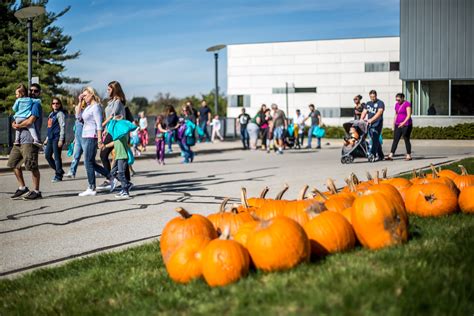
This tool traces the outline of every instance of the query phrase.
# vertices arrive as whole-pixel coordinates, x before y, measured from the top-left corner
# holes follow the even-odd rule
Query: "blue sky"
[[[105,92],[107,83],[113,80],[120,81],[129,99],[135,96],[144,96],[152,100],[158,92],[167,92],[180,97],[210,91],[214,85],[214,63],[212,54],[206,52],[205,48],[218,44],[246,43],[316,39],[386,36],[399,35],[399,0],[312,0],[239,1],[227,0],[216,1],[204,0],[113,0],[50,0],[46,10],[57,12],[70,4],[71,10],[56,22],[73,39],[67,49],[71,51],[80,50],[82,54],[78,60],[66,62],[66,74],[88,80],[100,92]],[[226,89],[226,50],[220,54],[219,84],[221,89]]]

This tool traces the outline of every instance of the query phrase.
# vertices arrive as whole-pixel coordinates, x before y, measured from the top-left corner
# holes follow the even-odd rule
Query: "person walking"
[[[162,115],[158,115],[156,119],[155,130],[155,134],[156,154],[156,158],[157,162],[161,165],[164,165],[165,153],[165,141],[164,136],[167,131],[164,116]]]
[[[199,137],[199,142],[203,141],[205,136],[206,141],[208,142],[212,141],[208,131],[207,126],[210,124],[211,120],[211,111],[208,106],[206,101],[204,99],[201,104],[201,108],[199,110],[197,121],[198,126],[199,126],[203,133],[203,135]]]
[[[305,118],[304,116],[298,108],[296,111],[296,116],[294,122],[297,126],[298,128],[298,132],[296,140],[296,146],[299,150],[304,144],[304,138],[305,122]]]
[[[318,127],[322,127],[322,122],[321,115],[320,111],[315,108],[314,104],[310,104],[309,107],[310,112],[306,118],[305,117],[305,121],[309,119],[311,119],[311,125],[308,132],[308,143],[306,147],[309,150],[312,146],[312,139],[314,130]],[[321,149],[321,139],[319,136],[317,139],[317,149]]]
[[[216,137],[217,137],[221,140],[219,141],[224,141],[224,139],[221,134],[220,131],[221,127],[221,123],[218,115],[215,115],[215,116],[211,123],[212,128],[211,141],[214,143]]]
[[[261,139],[261,146],[262,150],[266,149],[266,146],[269,129],[269,126],[266,113],[268,109],[267,108],[265,104],[262,104],[260,110],[252,120],[252,121],[258,125],[259,129],[259,136]]]
[[[378,161],[384,160],[384,156],[381,144],[380,143],[380,136],[382,131],[383,125],[383,115],[385,107],[384,102],[377,98],[377,93],[374,89],[369,92],[370,101],[367,102],[361,115],[361,120],[365,120],[367,116],[367,122],[369,125],[368,132],[369,130],[369,136],[372,140],[372,144],[370,152],[376,159]]]
[[[55,171],[55,175],[52,180],[53,183],[62,181],[64,173],[65,173],[62,167],[62,160],[61,155],[62,147],[65,142],[65,131],[66,121],[62,103],[59,98],[53,97],[51,105],[52,109],[51,113],[48,116],[48,123],[47,136],[44,142],[45,148],[45,157],[50,167]]]
[[[179,118],[173,106],[169,104],[166,108],[165,115],[166,115],[165,119],[165,123],[167,128],[167,132],[165,133],[167,146],[168,146],[167,153],[172,153],[172,147],[173,139],[176,139],[176,133],[178,125]]]
[[[394,127],[394,137],[390,153],[386,158],[386,160],[392,160],[397,148],[399,142],[402,136],[404,139],[406,150],[406,155],[405,160],[412,160],[411,151],[411,145],[410,138],[413,126],[411,117],[412,113],[412,108],[411,103],[405,100],[405,95],[402,93],[397,93],[396,98],[395,113],[393,129]]]
[[[110,120],[115,119],[125,118],[126,115],[125,110],[126,99],[120,83],[116,81],[113,81],[108,84],[107,89],[107,93],[109,98],[105,110],[105,116],[102,125],[104,132],[101,138],[102,139],[104,146],[113,141],[111,136],[107,133],[107,129],[106,127]],[[114,147],[104,147],[100,152],[100,158],[103,166],[109,174],[111,170],[111,163],[109,158],[112,151]],[[110,189],[111,183],[106,179],[102,185],[98,186],[98,190],[105,190]],[[128,170],[126,173],[128,179],[130,179],[130,173]]]
[[[192,115],[192,110],[189,106],[185,106],[183,110],[183,116],[180,120],[177,135],[179,141],[178,143],[182,152],[184,158],[183,163],[187,164],[188,163],[192,163],[194,159],[194,153],[191,148],[195,142],[195,136],[196,120],[193,114]]]
[[[84,157],[84,162],[87,174],[88,184],[86,191],[79,193],[79,196],[96,196],[96,171],[108,179],[111,186],[115,186],[114,181],[111,181],[111,176],[110,171],[104,167],[99,165],[95,160],[98,148],[102,149],[103,145],[102,138],[102,109],[100,103],[100,99],[92,87],[86,87],[79,97],[79,102],[85,101],[87,105],[85,109],[81,113],[81,117],[84,123],[82,134]]]
[[[273,103],[271,106],[273,113],[272,117],[273,121],[273,136],[277,149],[278,154],[283,154],[284,142],[284,137],[285,131],[287,128],[287,121],[286,116],[284,112],[278,108],[277,104]]]
[[[32,200],[41,199],[42,195],[40,189],[40,174],[38,166],[38,157],[39,147],[33,144],[35,140],[27,128],[33,123],[39,139],[41,139],[42,111],[40,100],[41,88],[39,84],[33,83],[30,89],[30,97],[39,101],[33,102],[31,109],[31,115],[20,123],[12,122],[12,128],[19,133],[19,145],[12,148],[8,158],[7,166],[13,170],[19,187],[11,197],[13,199],[17,199],[21,198],[25,200]],[[26,185],[21,167],[24,163],[25,170],[32,172],[32,181],[34,190],[30,191]]]
[[[237,129],[240,129],[240,132],[241,140],[243,144],[243,150],[250,149],[250,141],[249,132],[247,128],[251,119],[249,115],[246,112],[245,108],[241,108],[241,114],[238,116],[237,121]],[[256,129],[257,137],[254,138],[257,139],[258,137],[258,126]],[[255,131],[252,131],[253,134],[255,134]]]
[[[149,142],[149,136],[147,128],[148,128],[148,121],[144,111],[142,111],[138,113],[140,118],[139,119],[139,133],[140,141],[142,146],[142,150],[145,151],[147,146]]]
[[[82,137],[83,123],[81,116],[82,111],[86,108],[86,104],[84,100],[75,106],[75,115],[74,136],[74,140],[73,159],[71,163],[69,172],[65,176],[69,178],[75,178],[80,159],[83,153],[82,141]]]
[[[364,107],[365,104],[361,102],[362,98],[362,96],[360,95],[358,95],[353,98],[354,104],[354,120],[360,120]]]

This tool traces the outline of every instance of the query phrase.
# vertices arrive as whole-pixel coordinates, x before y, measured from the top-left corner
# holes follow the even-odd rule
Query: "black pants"
[[[401,127],[402,128],[396,127],[395,128],[394,133],[394,137],[391,149],[391,153],[394,154],[397,148],[399,142],[402,136],[404,140],[406,148],[407,155],[411,155],[411,148],[410,137],[413,127],[411,123],[410,125]]]
[[[100,158],[103,166],[107,171],[109,174],[111,171],[111,164],[109,158],[110,155],[113,149],[113,147],[109,147],[111,148],[104,148],[100,153]],[[104,140],[104,145],[105,145],[113,141],[113,140],[110,134],[107,134]],[[125,175],[127,180],[130,181],[131,177],[130,176],[130,171],[128,166],[128,164],[126,169],[125,167]]]

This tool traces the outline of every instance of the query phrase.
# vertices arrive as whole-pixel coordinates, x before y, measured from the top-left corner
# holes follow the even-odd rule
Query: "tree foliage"
[[[15,88],[21,83],[27,85],[28,78],[27,73],[28,64],[27,51],[27,34],[26,21],[20,21],[13,15],[16,11],[24,7],[32,5],[45,6],[47,14],[33,18],[32,49],[32,75],[38,77],[43,91],[43,106],[49,109],[49,102],[52,96],[63,96],[68,95],[62,84],[76,84],[84,83],[80,79],[63,75],[65,68],[64,62],[80,57],[80,51],[68,53],[67,46],[72,40],[71,36],[65,35],[61,27],[53,24],[70,10],[69,6],[57,13],[47,11],[48,0],[41,0],[33,2],[29,0],[15,1],[7,0],[0,2],[0,111],[10,111],[15,99]]]

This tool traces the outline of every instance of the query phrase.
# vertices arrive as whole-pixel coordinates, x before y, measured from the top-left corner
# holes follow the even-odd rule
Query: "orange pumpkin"
[[[250,221],[255,221],[250,213],[245,211],[239,212],[237,207],[232,207],[231,212],[226,212],[225,207],[229,199],[230,198],[225,198],[220,207],[220,211],[217,213],[209,215],[208,218],[212,223],[214,227],[218,233],[222,232],[224,228],[228,226],[230,229],[230,233],[231,235],[235,234],[240,226],[244,223]]]
[[[433,216],[440,216],[452,213],[458,210],[457,196],[447,185],[439,183],[430,183],[422,185],[414,185],[408,190],[406,203],[408,213],[424,217]]]
[[[255,215],[260,219],[264,220],[268,220],[280,215],[283,215],[284,208],[289,201],[285,200],[281,200],[283,196],[289,188],[285,183],[285,186],[277,195],[275,199],[269,199],[265,200],[265,203],[255,210]]]
[[[304,225],[304,229],[307,234],[310,241],[312,255],[319,256],[319,257],[338,252],[346,251],[354,248],[356,240],[352,226],[341,214],[331,211],[327,211],[316,216]]]
[[[248,205],[251,207],[260,207],[265,203],[266,197],[267,192],[268,194],[269,188],[267,187],[265,187],[262,191],[259,198],[251,198],[247,199]]]
[[[165,264],[167,263],[169,258],[176,249],[181,245],[184,240],[194,236],[202,236],[211,239],[217,238],[217,233],[212,224],[206,217],[198,214],[191,214],[182,208],[177,208],[176,211],[181,215],[169,221],[163,229],[160,241],[161,253]]]
[[[296,221],[302,226],[307,222],[315,215],[322,212],[326,209],[324,204],[314,199],[306,199],[306,193],[309,187],[305,185],[300,193],[298,200],[294,201],[289,201],[284,207],[282,215],[290,218]]]
[[[247,222],[242,224],[239,228],[237,232],[233,237],[234,240],[238,242],[246,248],[247,248],[247,242],[249,237],[255,230],[259,223],[258,221],[250,221],[252,222]]]
[[[220,286],[224,286],[237,281],[248,274],[250,258],[247,249],[237,242],[233,240],[228,240],[229,236],[229,228],[226,228],[224,232],[219,239],[212,240],[205,248],[202,255],[202,272],[205,280],[211,287]]]
[[[385,180],[381,182],[387,184],[391,185],[397,189],[401,196],[404,201],[405,199],[406,189],[412,186],[412,182],[407,179],[403,178],[390,178]]]
[[[339,213],[344,216],[347,221],[352,225],[352,219],[351,219],[353,207],[348,207],[350,208],[347,208],[341,212]]]
[[[469,175],[465,167],[461,165],[458,166],[461,168],[461,174],[457,176],[454,178],[454,182],[458,189],[461,190],[465,187],[474,185],[474,175]]]
[[[212,240],[205,236],[195,236],[185,240],[174,252],[170,257],[166,265],[166,268],[172,280],[179,283],[187,283],[192,280],[202,276],[202,252],[207,245]]]
[[[466,213],[470,213],[474,214],[474,186],[467,186],[469,187],[465,187],[462,189],[458,199],[458,203],[460,208],[462,212]]]
[[[441,177],[446,177],[452,179],[450,180],[454,180],[458,175],[457,173],[451,170],[447,169],[443,169],[443,170],[438,171],[438,175]]]
[[[310,255],[310,245],[309,240],[304,230],[298,223],[293,220],[283,216],[279,216],[271,220],[259,222],[255,230],[248,238],[247,245],[251,258],[257,268],[264,271],[273,271],[290,269],[300,263],[308,260]]]
[[[395,200],[395,202],[403,206],[404,206],[404,202],[402,197],[398,191],[395,187],[389,184],[383,183],[378,183],[373,185],[364,192],[369,193],[377,193],[375,192],[381,193],[385,195],[390,198]]]
[[[381,192],[366,192],[354,201],[352,214],[351,218],[353,227],[358,239],[364,247],[375,249],[405,243],[408,238],[408,220],[404,206],[396,198],[392,198],[388,195]]]

